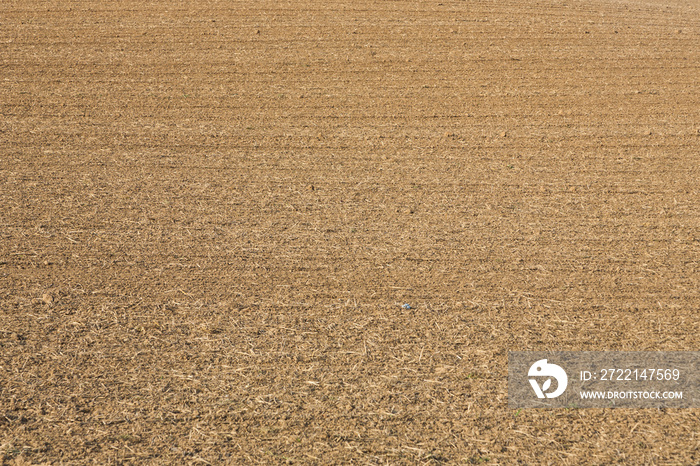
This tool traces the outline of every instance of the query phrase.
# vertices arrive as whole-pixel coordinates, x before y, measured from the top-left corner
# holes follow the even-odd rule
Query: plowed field
[[[456,464],[700,464],[699,410],[611,409],[514,410],[507,407],[507,353],[516,350],[699,350],[700,340],[700,4],[697,0],[309,1],[4,1],[0,5],[0,464],[253,464],[257,463]]]

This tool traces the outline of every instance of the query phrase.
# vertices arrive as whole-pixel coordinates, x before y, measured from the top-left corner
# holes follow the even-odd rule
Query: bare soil
[[[512,410],[507,407],[507,352],[517,350],[698,350],[700,341],[700,5],[697,0],[310,1],[5,1],[0,6],[0,464],[100,464],[345,463],[368,464],[700,464],[699,410]]]

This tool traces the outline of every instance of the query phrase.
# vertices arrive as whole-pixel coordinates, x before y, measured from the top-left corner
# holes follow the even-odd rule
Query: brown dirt
[[[700,4],[695,0],[440,1],[240,1],[232,2],[73,2],[5,1],[0,11],[0,463],[292,463],[700,464],[699,410],[508,410],[506,364],[508,350],[699,350],[700,336]]]

